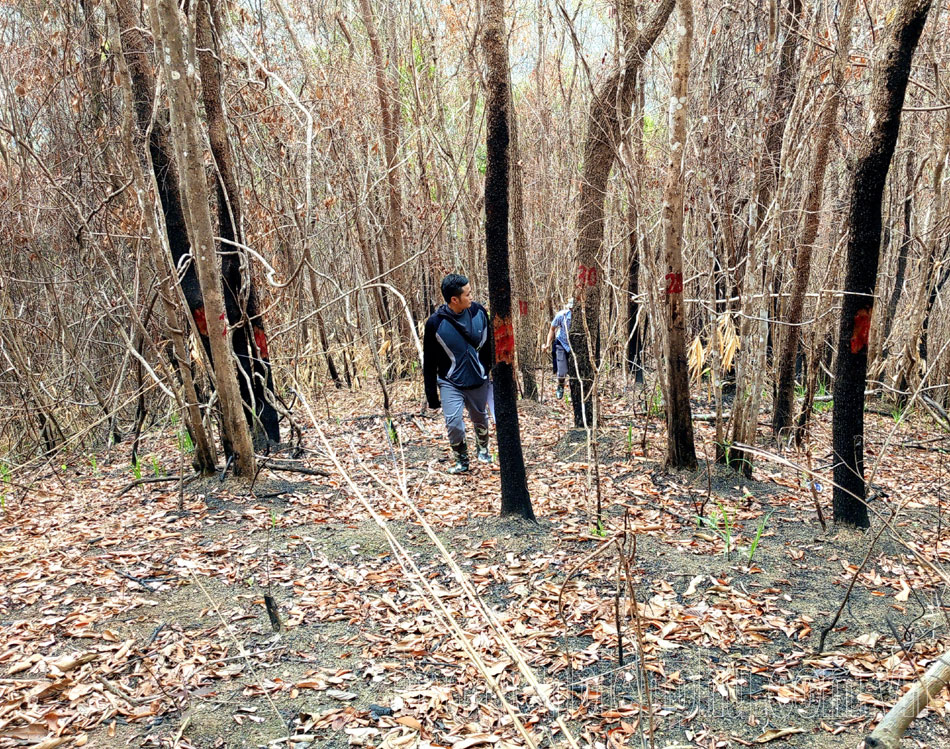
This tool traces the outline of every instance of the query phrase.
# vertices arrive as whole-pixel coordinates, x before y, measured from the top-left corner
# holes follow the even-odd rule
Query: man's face
[[[467,284],[462,287],[460,295],[452,297],[451,305],[455,311],[459,312],[467,309],[472,305],[471,288],[471,284]]]

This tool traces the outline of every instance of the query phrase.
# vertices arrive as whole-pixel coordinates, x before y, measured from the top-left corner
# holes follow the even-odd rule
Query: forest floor
[[[418,384],[400,384],[393,391],[401,447],[392,447],[370,396],[337,392],[321,406],[322,428],[356,486],[412,558],[537,743],[568,745],[547,705],[552,705],[582,747],[649,746],[646,701],[652,702],[654,746],[736,747],[770,743],[796,747],[856,747],[875,722],[950,643],[940,584],[913,552],[936,562],[950,560],[950,532],[941,521],[945,439],[925,415],[897,425],[891,417],[868,414],[868,461],[877,465],[871,532],[820,528],[812,492],[800,471],[761,459],[751,482],[704,460],[694,474],[661,471],[665,439],[661,418],[645,418],[642,394],[608,396],[598,448],[602,527],[597,528],[595,488],[584,438],[570,431],[569,405],[524,403],[521,414],[530,489],[539,523],[500,518],[498,468],[475,464],[471,475],[448,476],[441,414],[418,415]],[[525,745],[515,724],[461,645],[427,606],[422,589],[400,564],[383,533],[333,465],[315,430],[307,429],[303,464],[328,471],[327,478],[264,469],[250,494],[227,481],[146,484],[117,496],[133,478],[124,444],[105,455],[61,458],[29,477],[18,475],[5,487],[0,536],[0,746],[321,747],[496,747]],[[507,651],[397,490],[400,482],[518,650]],[[172,426],[146,440],[139,470],[146,475],[178,472],[182,457]],[[904,746],[950,747],[943,697],[913,723]],[[823,413],[813,429],[815,471],[829,478],[830,415]],[[624,540],[637,603],[617,595],[618,543]],[[817,644],[867,555],[840,620],[819,654]],[[697,421],[697,445],[704,457],[713,454],[712,425]],[[274,598],[284,631],[272,630],[264,595]],[[541,685],[542,700],[517,665],[522,657]],[[829,480],[816,496],[830,519]],[[617,606],[625,661],[618,658]],[[803,453],[785,452],[785,458],[805,465]]]

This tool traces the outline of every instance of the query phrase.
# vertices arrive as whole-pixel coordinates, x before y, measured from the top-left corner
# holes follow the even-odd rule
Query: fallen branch
[[[183,476],[177,475],[172,476],[152,477],[147,477],[134,480],[121,489],[116,496],[116,498],[120,497],[135,487],[146,484],[159,483],[168,483],[181,480]],[[183,483],[188,483],[198,477],[197,473],[186,479]]]
[[[901,738],[913,720],[950,681],[950,653],[943,653],[930,668],[891,709],[864,743],[866,749],[900,749]]]

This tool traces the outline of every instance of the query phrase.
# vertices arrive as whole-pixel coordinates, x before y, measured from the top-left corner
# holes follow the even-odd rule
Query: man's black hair
[[[452,273],[444,277],[441,283],[441,293],[446,303],[451,302],[452,297],[461,296],[462,290],[465,285],[469,284],[469,279],[461,274]]]

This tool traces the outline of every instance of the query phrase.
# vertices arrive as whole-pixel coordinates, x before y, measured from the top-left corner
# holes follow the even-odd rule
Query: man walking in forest
[[[493,345],[488,315],[484,307],[472,300],[469,279],[462,275],[453,273],[446,276],[441,283],[441,291],[445,302],[428,319],[425,326],[423,346],[423,372],[425,392],[429,407],[435,409],[442,407],[450,445],[457,462],[447,472],[456,474],[469,471],[469,458],[465,436],[463,410],[467,408],[475,428],[478,461],[491,464],[492,458],[488,449],[489,427],[487,404],[489,393],[489,375],[493,362]]]
[[[543,352],[551,347],[553,340],[552,361],[553,369],[558,381],[556,396],[558,400],[563,399],[565,380],[568,375],[568,356],[571,350],[569,340],[569,333],[574,299],[569,299],[567,305],[557,313],[551,324],[546,342],[542,347]]]

